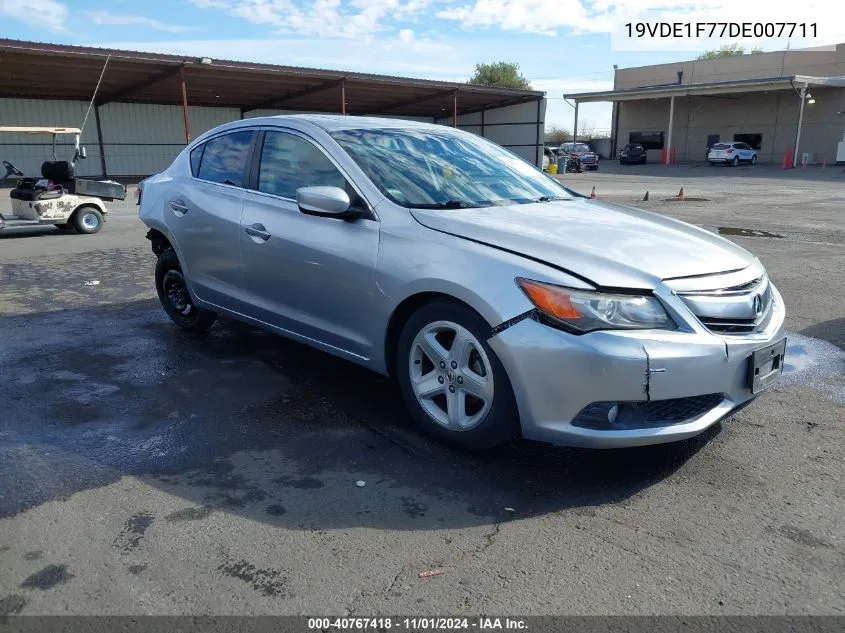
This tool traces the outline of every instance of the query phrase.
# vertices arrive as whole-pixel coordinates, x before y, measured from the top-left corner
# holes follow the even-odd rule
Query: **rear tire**
[[[423,306],[412,315],[401,332],[397,348],[396,374],[405,403],[414,419],[427,434],[442,442],[471,451],[486,450],[519,436],[519,417],[513,390],[504,367],[486,341],[491,327],[474,311],[462,303],[449,299],[438,299]]]
[[[731,163],[733,167],[737,167],[738,166],[740,162],[738,157],[736,156],[735,156],[732,161]]]
[[[168,315],[182,330],[194,332],[204,332],[212,326],[217,317],[217,313],[196,307],[192,298],[182,271],[177,255],[171,248],[161,254],[156,262],[155,277],[156,288],[161,304]]]
[[[71,221],[78,232],[84,234],[93,234],[97,233],[102,229],[103,223],[103,215],[99,210],[93,207],[81,207],[74,214]]]

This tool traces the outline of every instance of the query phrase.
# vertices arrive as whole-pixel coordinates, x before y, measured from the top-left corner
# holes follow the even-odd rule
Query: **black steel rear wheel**
[[[187,331],[201,332],[209,329],[215,321],[217,316],[215,312],[199,308],[195,305],[176,254],[172,249],[168,249],[159,256],[156,266],[155,276],[157,292],[161,303],[168,316],[181,328]]]

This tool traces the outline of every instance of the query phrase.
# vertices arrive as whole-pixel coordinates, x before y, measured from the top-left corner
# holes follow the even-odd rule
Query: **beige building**
[[[614,91],[565,95],[576,102],[576,127],[579,103],[613,101],[613,157],[628,142],[642,142],[649,151],[649,160],[659,162],[664,154],[679,161],[704,161],[709,146],[716,142],[743,141],[756,148],[760,162],[781,164],[789,150],[793,150],[795,164],[845,162],[845,43],[830,47],[784,51],[665,64],[615,70]]]

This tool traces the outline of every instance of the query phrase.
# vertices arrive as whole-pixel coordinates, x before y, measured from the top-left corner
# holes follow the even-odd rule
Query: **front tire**
[[[181,328],[186,331],[203,332],[209,329],[215,321],[217,316],[215,312],[195,307],[178,259],[173,249],[168,249],[161,254],[157,261],[155,272],[155,279],[156,289],[161,303],[168,316]]]
[[[477,313],[465,305],[451,299],[438,299],[425,305],[412,315],[401,332],[397,349],[397,377],[404,400],[414,419],[427,434],[447,444],[474,451],[486,450],[519,436],[518,412],[511,384],[501,362],[486,342],[491,328]]]
[[[86,234],[94,234],[99,232],[102,228],[104,220],[101,212],[97,209],[93,207],[82,207],[75,212],[72,219],[72,223],[74,227],[79,233]]]
[[[755,153],[752,157],[751,162],[752,165],[756,165],[757,163],[758,158],[756,154]]]

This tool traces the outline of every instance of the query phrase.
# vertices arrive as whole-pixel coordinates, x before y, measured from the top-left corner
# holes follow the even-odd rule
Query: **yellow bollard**
[[[550,163],[548,167],[548,172],[551,174],[557,174],[558,168],[556,163]]]

